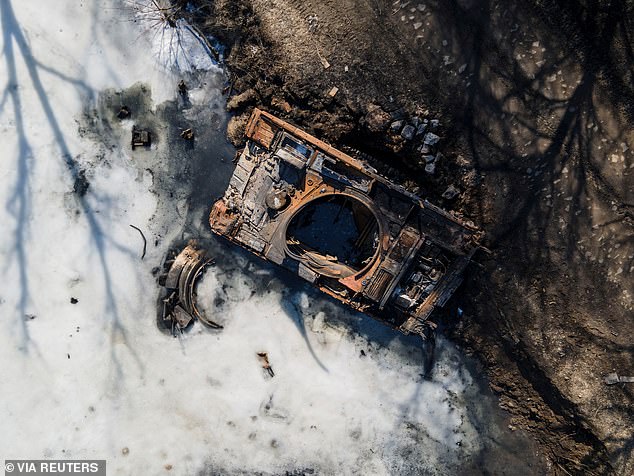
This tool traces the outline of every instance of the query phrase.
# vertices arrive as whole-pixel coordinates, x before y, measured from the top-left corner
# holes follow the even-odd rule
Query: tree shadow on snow
[[[32,192],[30,188],[33,156],[21,93],[26,87],[23,81],[20,87],[17,66],[20,59],[24,62],[29,80],[45,116],[70,180],[73,185],[84,178],[81,166],[73,156],[64,133],[50,101],[41,77],[42,72],[50,74],[74,88],[84,101],[94,101],[94,92],[83,80],[71,77],[39,61],[35,57],[19,21],[16,17],[10,0],[1,0],[0,5],[0,19],[2,27],[3,47],[2,53],[8,77],[7,84],[0,100],[0,114],[4,112],[7,102],[11,101],[18,139],[18,155],[16,159],[17,178],[6,206],[9,213],[15,218],[14,245],[15,252],[13,258],[18,264],[20,290],[17,313],[20,322],[23,342],[21,348],[25,353],[36,346],[30,336],[24,317],[31,298],[28,270],[29,219],[31,212]],[[130,343],[117,306],[110,265],[107,258],[108,247],[113,247],[123,253],[133,255],[131,251],[114,241],[97,217],[98,212],[92,203],[107,205],[107,198],[88,189],[85,194],[76,193],[75,198],[88,225],[93,251],[97,253],[101,275],[104,281],[105,305],[104,314],[110,321],[111,357],[118,381],[123,377],[123,368],[115,350],[114,342],[123,342],[141,370],[143,365]],[[93,10],[94,25],[98,22],[98,7]]]

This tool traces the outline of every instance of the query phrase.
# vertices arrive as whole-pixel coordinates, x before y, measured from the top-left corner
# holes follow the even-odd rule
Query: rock
[[[416,136],[422,135],[424,134],[427,128],[427,123],[422,123],[417,126]]]
[[[232,111],[243,108],[250,103],[254,102],[257,98],[257,94],[254,89],[247,89],[247,90],[239,94],[232,96],[227,103],[226,109],[229,111]]]
[[[425,166],[425,172],[431,175],[432,175],[435,173],[435,169],[436,167],[434,162],[430,163]]]
[[[73,304],[77,304],[79,301],[75,297],[71,297],[70,299],[70,303]]]
[[[443,199],[451,200],[455,198],[460,192],[457,188],[450,184],[442,195]]]
[[[439,162],[440,160],[444,158],[443,154],[439,152],[436,154],[435,161],[435,162]]]
[[[426,164],[433,163],[436,161],[436,157],[433,155],[424,155],[423,158]]]
[[[440,137],[434,133],[428,132],[424,137],[424,144],[427,145],[432,146],[438,143],[440,139]]]
[[[401,132],[401,137],[409,141],[413,139],[415,135],[416,131],[415,127],[411,125],[407,124],[409,125],[405,125]]]
[[[430,125],[432,129],[436,129],[439,125],[439,120],[435,119],[433,119],[430,121]]]
[[[424,154],[429,154],[431,151],[430,147],[426,144],[423,144],[420,149],[421,154],[426,155]]]
[[[416,128],[420,125],[421,121],[419,117],[415,116],[410,121],[412,125]]]
[[[374,132],[380,132],[384,131],[388,128],[389,122],[391,118],[389,114],[383,110],[379,105],[372,104],[367,107],[367,112],[364,119],[365,124],[369,131]]]
[[[467,66],[466,62],[465,64],[461,65],[458,70],[458,73],[461,74],[466,70]]]
[[[398,120],[393,122],[392,123],[390,126],[391,131],[395,133],[399,132],[402,128],[404,124],[404,121],[402,120]]]

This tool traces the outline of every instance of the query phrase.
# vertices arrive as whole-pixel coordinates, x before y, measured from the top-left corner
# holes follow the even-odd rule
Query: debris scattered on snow
[[[275,376],[274,372],[270,364],[267,352],[257,352],[257,355],[261,363],[262,368],[267,372],[268,376],[272,378],[273,377]]]
[[[144,147],[148,148],[151,144],[151,134],[148,130],[144,129],[137,128],[137,126],[133,126],[132,133],[131,145],[133,150],[137,147]]]
[[[194,132],[192,128],[188,128],[184,130],[183,130],[180,135],[182,139],[188,140],[190,141],[194,139]]]

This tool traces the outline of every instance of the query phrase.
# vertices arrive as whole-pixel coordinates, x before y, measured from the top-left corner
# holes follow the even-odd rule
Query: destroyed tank
[[[255,109],[246,126],[246,145],[240,154],[226,192],[212,207],[209,222],[213,232],[265,259],[291,271],[334,298],[407,334],[414,333],[424,337],[429,329],[428,319],[434,309],[443,306],[461,283],[464,271],[480,244],[482,232],[472,224],[441,209],[382,176],[365,162],[352,157],[265,111]],[[193,295],[196,273],[179,273],[178,269],[195,269],[191,263],[205,259],[192,248],[176,259],[177,269],[171,268],[173,292],[171,303],[164,316],[182,327],[191,321],[184,316],[197,317]]]

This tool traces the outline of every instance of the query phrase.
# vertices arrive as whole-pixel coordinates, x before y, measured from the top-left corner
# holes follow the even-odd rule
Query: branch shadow
[[[479,176],[488,176],[489,188],[474,186],[471,204],[489,232],[488,245],[494,252],[492,263],[500,276],[484,278],[509,280],[503,289],[518,291],[518,296],[505,296],[511,306],[527,301],[525,281],[537,282],[537,312],[547,316],[553,309],[551,299],[554,292],[564,293],[571,301],[586,298],[589,312],[603,302],[607,307],[619,299],[618,288],[628,289],[627,274],[633,263],[634,239],[634,192],[631,175],[632,157],[625,153],[633,137],[628,126],[634,118],[633,5],[625,0],[550,0],[510,3],[497,0],[433,2],[437,30],[455,46],[456,64],[466,64],[462,81],[449,79],[444,86],[445,111],[455,121],[453,127],[454,143],[468,153]],[[583,342],[606,352],[602,365],[611,361],[616,365],[631,363],[631,346],[583,330],[587,323],[611,324],[613,317],[594,313],[590,318],[554,322],[558,329],[574,329],[568,334],[581,334]],[[623,278],[617,286],[607,278],[618,260]],[[544,332],[553,334],[553,325],[536,319],[533,323],[545,326]],[[595,461],[605,460],[605,448],[596,447]],[[611,252],[596,238],[610,235]],[[558,309],[561,314],[577,312],[576,304]],[[526,320],[526,313],[519,311],[512,316]],[[523,332],[530,324],[517,322]],[[628,324],[622,318],[617,325]]]
[[[18,136],[19,146],[17,161],[17,179],[6,208],[16,221],[16,229],[14,233],[15,259],[18,263],[19,271],[20,294],[18,308],[22,325],[23,351],[28,353],[29,347],[36,346],[31,339],[23,317],[31,295],[28,273],[29,260],[27,251],[29,218],[31,203],[31,192],[29,184],[32,171],[30,162],[34,159],[26,128],[22,101],[18,87],[18,80],[16,50],[24,62],[32,86],[42,108],[56,144],[64,161],[68,175],[73,183],[80,179],[82,172],[81,166],[73,156],[49,98],[40,75],[41,71],[51,74],[73,87],[88,101],[94,100],[94,92],[90,86],[80,79],[70,77],[52,67],[43,64],[35,58],[10,0],[3,0],[0,4],[0,14],[4,47],[3,54],[8,73],[8,82],[0,102],[0,114],[7,98],[11,98]],[[123,342],[142,372],[143,366],[139,357],[130,343],[118,309],[107,251],[108,245],[114,245],[118,250],[133,256],[133,252],[113,241],[97,218],[97,212],[90,203],[92,198],[97,203],[104,203],[104,198],[89,190],[86,194],[76,194],[75,198],[87,222],[94,251],[97,253],[104,284],[106,302],[105,313],[111,320],[110,334],[111,344],[116,341]],[[123,378],[123,368],[112,344],[110,353],[118,382]]]

